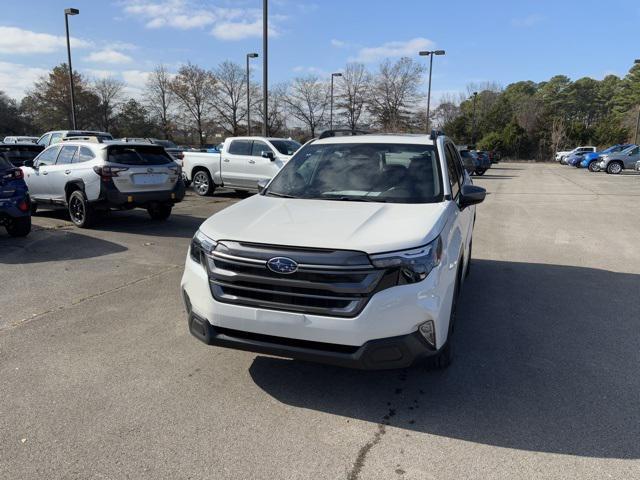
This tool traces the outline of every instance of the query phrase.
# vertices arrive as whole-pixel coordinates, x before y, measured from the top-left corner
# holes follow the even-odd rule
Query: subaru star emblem
[[[267,267],[272,271],[276,273],[283,274],[291,274],[296,272],[298,268],[298,264],[291,259],[284,257],[275,257],[270,259],[267,263]]]

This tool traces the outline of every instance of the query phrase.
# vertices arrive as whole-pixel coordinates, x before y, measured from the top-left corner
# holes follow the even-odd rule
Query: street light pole
[[[268,137],[268,127],[267,123],[268,117],[268,0],[263,0],[263,120],[262,133],[264,137]]]
[[[65,16],[66,41],[67,43],[68,65],[69,72],[70,94],[71,105],[72,121],[72,127],[74,130],[77,128],[76,121],[75,96],[74,91],[73,72],[71,59],[70,39],[69,32],[68,15],[75,15],[79,14],[79,10],[74,8],[68,8],[64,10]]]
[[[334,89],[334,77],[341,77],[342,73],[337,72],[331,74],[331,80],[330,101],[330,130],[333,130],[333,111]]]
[[[473,106],[472,127],[472,144],[475,145],[476,129],[476,103],[478,92],[473,92]]]
[[[432,78],[433,56],[436,55],[445,55],[445,50],[436,50],[434,51],[420,51],[419,54],[421,56],[430,56],[429,76],[428,87],[427,112],[427,122],[426,124],[427,128],[427,132],[429,132],[430,122],[430,104],[431,88]]]
[[[249,59],[258,57],[258,53],[250,53],[246,55],[246,78],[247,100],[247,136],[251,136],[250,108],[251,110],[250,99],[250,76]]]

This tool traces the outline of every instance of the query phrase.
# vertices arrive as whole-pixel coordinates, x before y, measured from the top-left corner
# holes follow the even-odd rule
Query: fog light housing
[[[431,347],[436,348],[435,331],[435,326],[433,320],[429,320],[419,325],[418,331]]]

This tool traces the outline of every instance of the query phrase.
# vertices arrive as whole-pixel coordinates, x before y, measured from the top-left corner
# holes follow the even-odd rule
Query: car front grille
[[[375,269],[364,252],[333,250],[304,249],[289,247],[278,247],[225,241],[218,244],[212,255],[207,256],[207,266],[212,296],[221,302],[269,309],[343,317],[353,317],[360,313],[374,293],[397,283],[397,272]],[[271,271],[267,266],[268,260],[275,257],[286,257],[298,263],[297,272],[290,274],[281,274]]]

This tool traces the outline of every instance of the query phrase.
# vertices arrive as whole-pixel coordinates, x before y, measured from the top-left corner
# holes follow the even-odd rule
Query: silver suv
[[[120,142],[102,142],[96,137],[85,140],[66,140],[47,148],[32,161],[26,162],[22,168],[35,208],[39,206],[60,206],[68,208],[71,219],[76,226],[86,228],[94,222],[96,211],[113,209],[124,210],[140,207],[146,209],[153,220],[164,220],[169,217],[174,204],[182,200],[185,194],[185,188],[181,178],[181,168],[162,147],[148,144],[136,144]]]
[[[624,169],[635,170],[636,162],[640,161],[640,147],[636,145],[633,145],[622,151],[614,153],[603,155],[600,160],[599,165],[601,171],[605,171],[610,174],[620,174]]]

